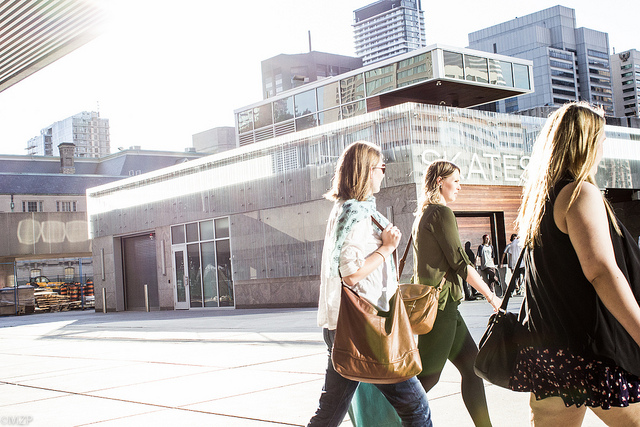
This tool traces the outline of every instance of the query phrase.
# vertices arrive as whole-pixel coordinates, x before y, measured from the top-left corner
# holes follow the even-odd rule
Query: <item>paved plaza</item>
[[[247,310],[219,309],[189,311],[97,313],[93,311],[76,311],[0,318],[0,425],[59,426],[278,426],[304,426],[315,410],[322,385],[327,358],[321,332],[315,325],[316,309],[295,309]],[[447,364],[440,383],[428,394],[435,426],[473,426],[460,398],[459,374],[451,364]],[[528,395],[508,391],[487,383],[486,388],[489,407],[494,426],[528,426]],[[461,310],[476,340],[480,338],[490,313],[490,306],[483,301],[474,301],[461,304]],[[588,412],[583,426],[604,426],[593,414]],[[522,300],[519,296],[510,303],[514,311]],[[343,426],[352,425],[347,418]]]

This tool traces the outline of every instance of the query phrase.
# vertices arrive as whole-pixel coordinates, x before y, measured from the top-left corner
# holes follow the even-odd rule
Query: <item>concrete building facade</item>
[[[41,156],[60,156],[59,145],[63,143],[74,143],[75,149],[74,157],[80,157],[99,158],[109,155],[111,151],[110,144],[109,119],[101,118],[99,112],[92,112],[85,111],[54,123],[42,129],[39,135],[28,140],[27,154]]]
[[[614,116],[613,94],[610,63],[608,33],[582,27],[577,29],[575,10],[561,6],[555,6],[516,19],[473,32],[468,35],[469,48],[521,58],[525,58],[533,61],[533,77],[536,90],[531,94],[497,102],[496,111],[510,113],[526,113],[540,107],[543,112],[547,107],[556,108],[569,101],[584,100],[603,107],[607,115]]]
[[[354,11],[354,22],[353,26],[354,32],[356,55],[362,59],[363,65],[366,65],[422,48],[426,46],[424,15],[421,9],[421,0],[380,0]]]
[[[235,135],[235,128],[228,126],[226,127],[219,127],[206,130],[192,135],[192,145],[194,150],[199,153],[208,154],[213,154],[232,149],[237,147],[237,143]]]

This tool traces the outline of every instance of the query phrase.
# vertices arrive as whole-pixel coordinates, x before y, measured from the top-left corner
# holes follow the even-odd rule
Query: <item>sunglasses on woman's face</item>
[[[383,174],[385,174],[386,166],[387,165],[383,163],[382,166],[378,167],[372,167],[372,169],[379,169],[381,170]]]

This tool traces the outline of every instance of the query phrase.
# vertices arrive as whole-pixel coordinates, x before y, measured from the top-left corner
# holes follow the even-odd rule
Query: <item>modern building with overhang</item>
[[[432,160],[443,158],[456,162],[462,169],[463,189],[452,207],[459,220],[461,238],[477,247],[483,234],[490,234],[501,252],[511,232],[521,197],[520,178],[544,119],[455,107],[450,104],[469,107],[534,90],[513,77],[531,76],[531,62],[455,48],[434,46],[382,65],[308,85],[236,111],[242,147],[87,190],[87,210],[92,247],[97,311],[139,310],[145,307],[145,284],[151,310],[216,308],[301,307],[317,305],[321,256],[326,222],[332,203],[322,198],[330,185],[338,157],[349,143],[365,139],[381,146],[387,167],[381,190],[376,197],[378,209],[403,231],[402,248],[409,234],[425,169]],[[598,175],[599,186],[630,202],[640,180],[640,130],[608,127],[604,165]],[[277,127],[286,122],[294,130],[276,137]],[[334,120],[320,121],[318,116],[330,109]],[[297,127],[297,120],[306,117],[315,125]],[[326,106],[325,90],[331,90],[333,106]],[[287,106],[290,117],[282,119],[280,106]],[[406,75],[414,76],[411,84],[403,85]],[[268,139],[257,138],[264,132],[273,134]],[[389,86],[385,91],[378,90],[383,82]],[[410,275],[411,263],[404,270]]]
[[[410,102],[465,108],[486,104],[499,99],[531,93],[533,88],[531,61],[467,49],[457,48],[436,44],[336,76],[309,83],[296,89],[281,93],[248,106],[235,110],[238,145],[242,146],[342,120],[403,103]]]

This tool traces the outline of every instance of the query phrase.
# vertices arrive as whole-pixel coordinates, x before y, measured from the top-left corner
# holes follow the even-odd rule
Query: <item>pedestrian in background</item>
[[[478,247],[477,256],[480,261],[480,269],[490,289],[494,292],[496,292],[497,286],[500,287],[497,270],[495,252],[488,234],[482,235],[483,243]]]
[[[482,295],[475,289],[465,280],[463,280],[464,291],[465,295],[465,300],[472,300],[481,299]],[[467,241],[465,244],[464,250],[472,265],[475,267],[476,263],[476,256],[471,247],[471,241]]]
[[[582,102],[566,104],[549,117],[536,142],[527,171],[527,181],[523,191],[523,200],[517,220],[518,232],[525,245],[526,296],[521,309],[520,317],[530,331],[531,343],[520,350],[510,385],[513,390],[529,392],[533,426],[581,426],[587,406],[609,426],[640,426],[640,321],[640,277],[630,275],[639,271],[640,250],[628,241],[631,237],[615,217],[611,208],[595,183],[595,176],[603,152],[605,118],[602,111]],[[629,257],[625,257],[621,250],[626,250]]]
[[[398,245],[401,237],[401,232],[377,211],[374,195],[380,190],[386,168],[379,147],[361,140],[348,146],[339,158],[330,191],[324,197],[335,202],[327,224],[323,250],[320,278],[321,282],[318,315],[318,325],[323,328],[323,335],[329,354],[325,380],[317,411],[307,426],[322,427],[336,426],[342,423],[353,395],[359,383],[342,377],[333,368],[331,354],[338,318],[342,283],[382,311],[390,311],[389,301],[396,292],[398,285],[391,255]],[[413,378],[399,383],[374,385],[396,410],[404,426],[432,427],[430,410],[426,394],[417,379]],[[381,231],[372,225],[372,215],[386,228]]]
[[[516,274],[516,287],[515,291],[516,295],[521,295],[523,291],[522,282],[524,271],[524,267],[522,261],[517,266],[515,265],[518,260],[522,247],[521,242],[517,235],[518,234],[512,234],[510,238],[510,242],[505,249],[501,260],[501,264],[504,265],[505,257],[507,258],[507,264],[512,275]],[[509,282],[508,281],[505,277],[505,282]]]

